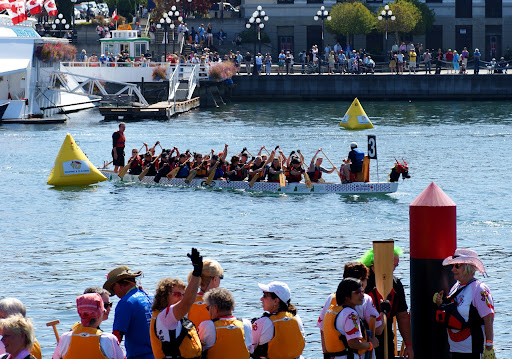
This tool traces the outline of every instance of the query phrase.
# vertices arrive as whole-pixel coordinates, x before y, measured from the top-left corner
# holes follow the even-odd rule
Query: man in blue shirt
[[[116,307],[113,328],[113,333],[121,342],[124,336],[126,336],[125,345],[127,359],[154,359],[150,340],[149,331],[151,316],[151,308],[153,300],[145,291],[136,285],[135,278],[143,274],[141,271],[132,273],[127,266],[120,266],[108,273],[107,280],[104,284],[103,288],[109,291],[111,295],[116,295],[121,298]]]
[[[352,142],[350,146],[351,150],[348,155],[348,158],[344,160],[343,170],[345,177],[344,183],[351,183],[350,176],[351,173],[356,174],[362,171],[363,167],[364,155],[364,151],[358,148],[356,142]]]

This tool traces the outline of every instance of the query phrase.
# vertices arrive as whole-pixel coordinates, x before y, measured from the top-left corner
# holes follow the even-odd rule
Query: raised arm
[[[188,312],[193,304],[196,298],[197,292],[200,284],[200,280],[203,266],[203,262],[202,258],[196,248],[192,248],[191,254],[186,254],[191,260],[194,268],[193,270],[191,279],[187,287],[183,296],[182,300],[175,305],[173,309],[174,317],[178,320],[182,319]]]

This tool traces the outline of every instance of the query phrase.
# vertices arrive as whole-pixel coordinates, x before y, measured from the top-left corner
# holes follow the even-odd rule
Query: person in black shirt
[[[403,286],[401,282],[397,277],[393,276],[393,289],[387,297],[385,301],[377,290],[375,281],[373,248],[365,253],[363,257],[358,260],[370,268],[370,273],[365,291],[369,295],[371,296],[378,312],[388,312],[387,328],[388,332],[388,358],[394,358],[394,339],[392,326],[393,324],[393,318],[396,316],[399,330],[405,344],[405,351],[404,358],[414,359],[414,354],[412,346],[412,338],[409,313]],[[381,344],[375,349],[376,359],[384,359],[384,334],[376,336]],[[394,267],[396,268],[399,263],[399,256],[404,253],[400,247],[395,246],[394,251]]]

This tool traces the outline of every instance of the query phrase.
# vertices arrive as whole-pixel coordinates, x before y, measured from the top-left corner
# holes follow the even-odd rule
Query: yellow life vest
[[[70,344],[67,352],[63,359],[79,359],[83,358],[94,359],[108,359],[102,352],[100,344],[100,338],[102,331],[96,328],[77,326],[77,329],[72,331]]]
[[[188,359],[195,358],[200,358],[202,353],[202,348],[199,336],[195,327],[191,321],[186,318],[180,320],[182,328],[179,336],[177,338],[174,330],[169,330],[169,337],[172,341],[162,341],[158,336],[156,332],[156,320],[160,311],[155,310],[153,313],[150,325],[150,336],[153,352],[155,359],[172,358],[184,358]]]
[[[272,321],[274,326],[274,336],[268,344],[267,358],[271,359],[292,359],[300,357],[305,345],[305,341],[296,318],[294,315],[288,312],[283,311],[269,317]]]
[[[42,359],[41,347],[40,346],[39,342],[36,340],[34,343],[33,347],[30,354],[36,358],[37,359]]]
[[[230,319],[223,319],[215,320],[214,323],[216,331],[216,340],[214,345],[207,350],[206,359],[249,359],[250,355],[245,343],[244,325],[242,321],[235,318]]]
[[[192,322],[197,329],[202,322],[207,320],[211,320],[209,313],[207,309],[207,304],[203,300],[203,293],[197,295],[196,299],[189,311],[187,317]]]
[[[338,316],[345,307],[336,304],[335,298],[333,298],[334,304],[331,304],[325,315],[323,328],[324,334],[325,346],[328,353],[334,356],[346,355],[350,355],[350,353],[354,353],[354,350],[350,349],[345,336],[335,328],[335,324]],[[362,341],[366,343],[367,339],[366,331],[361,320],[360,321],[361,326],[360,330],[363,337]],[[359,355],[364,354],[367,350],[358,350]]]
[[[165,357],[165,355],[162,349],[162,343],[157,336],[156,333],[155,329],[156,325],[156,318],[157,318],[160,311],[158,310],[154,310],[152,314],[150,325],[150,337],[151,345],[154,356],[155,359],[160,359]]]

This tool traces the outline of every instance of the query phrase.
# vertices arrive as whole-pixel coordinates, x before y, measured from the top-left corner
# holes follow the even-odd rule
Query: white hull
[[[254,183],[253,188],[249,187],[249,182],[245,181],[238,181],[214,180],[210,185],[206,185],[206,178],[194,178],[189,185],[185,183],[185,179],[177,178],[169,179],[165,177],[160,180],[159,185],[163,186],[192,187],[206,187],[224,189],[232,189],[252,191],[294,194],[301,194],[318,193],[322,194],[329,193],[354,194],[383,194],[396,192],[398,188],[398,182],[370,182],[366,183],[362,182],[357,182],[345,184],[337,183],[314,183],[312,188],[307,188],[304,183],[289,183],[284,187],[280,187],[279,183],[267,182],[258,182]],[[128,183],[140,183],[157,185],[154,180],[154,176],[146,176],[140,182],[137,175],[131,175],[127,174],[121,179],[117,174],[110,170],[99,169],[101,173],[106,176],[109,181]]]

